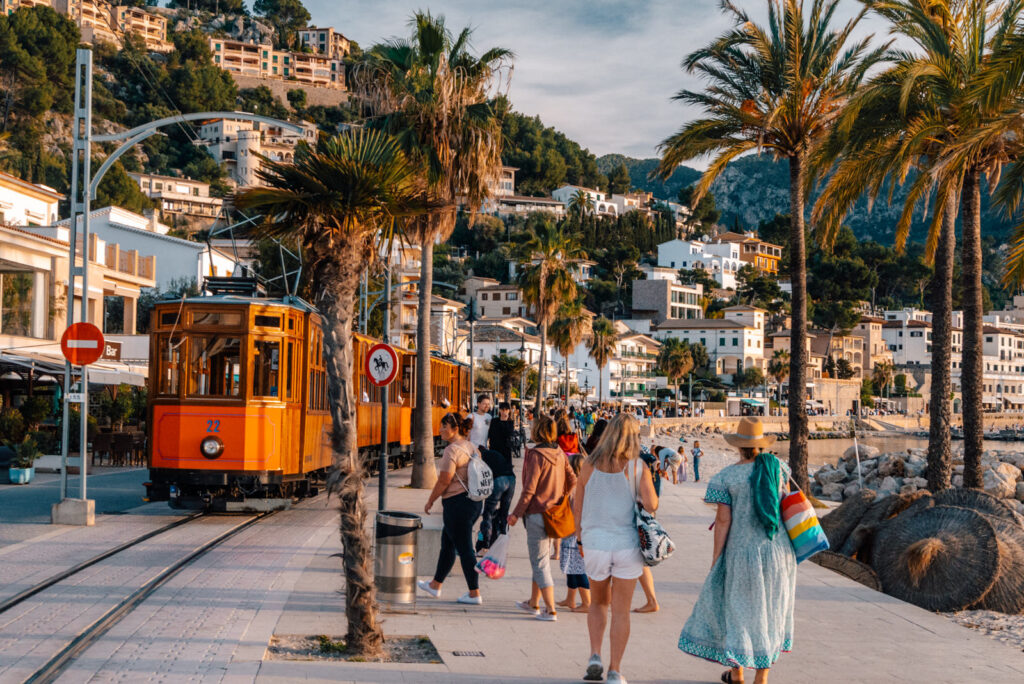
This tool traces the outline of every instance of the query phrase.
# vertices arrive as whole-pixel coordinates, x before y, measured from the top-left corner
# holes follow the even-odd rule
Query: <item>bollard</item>
[[[414,607],[416,594],[416,561],[417,531],[422,528],[422,521],[418,515],[395,511],[381,511],[376,514],[375,535],[376,539],[374,571],[378,602],[387,606]]]

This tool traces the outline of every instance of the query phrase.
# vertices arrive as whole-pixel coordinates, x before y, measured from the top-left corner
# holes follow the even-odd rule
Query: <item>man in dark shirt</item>
[[[514,493],[516,480],[512,462],[512,436],[516,428],[511,418],[511,409],[508,403],[502,402],[499,406],[499,417],[491,421],[488,438],[490,449],[481,449],[481,456],[492,472],[494,484],[491,495],[485,500],[481,519],[480,530],[476,544],[477,552],[489,548],[500,534],[507,531],[507,518]]]

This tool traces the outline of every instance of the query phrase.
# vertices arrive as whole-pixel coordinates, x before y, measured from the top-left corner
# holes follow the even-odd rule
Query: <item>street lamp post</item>
[[[520,377],[519,410],[519,418],[520,442],[521,448],[525,448],[526,441],[524,415],[525,391],[526,376],[530,365],[525,360],[525,335],[520,333],[521,338],[520,355],[520,359],[524,361],[524,367]]]
[[[474,325],[477,319],[475,313],[475,300],[471,299],[469,303],[469,311],[467,317],[467,321],[469,325],[469,335],[468,342],[470,361],[470,396],[469,400],[470,404],[469,409],[471,413],[475,408],[475,373],[474,338]]]

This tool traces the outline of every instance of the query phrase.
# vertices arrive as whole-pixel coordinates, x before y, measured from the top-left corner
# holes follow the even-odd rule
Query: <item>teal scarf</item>
[[[781,524],[780,499],[780,468],[778,460],[773,454],[766,452],[761,452],[755,459],[750,480],[752,490],[755,515],[770,539],[773,539]]]

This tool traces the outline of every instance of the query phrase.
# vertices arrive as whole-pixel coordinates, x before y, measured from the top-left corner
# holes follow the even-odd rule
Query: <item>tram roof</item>
[[[315,306],[298,297],[290,297],[278,298],[234,295],[201,295],[178,299],[161,299],[158,304],[234,304],[270,306],[281,306],[295,309],[305,312],[319,313]]]

